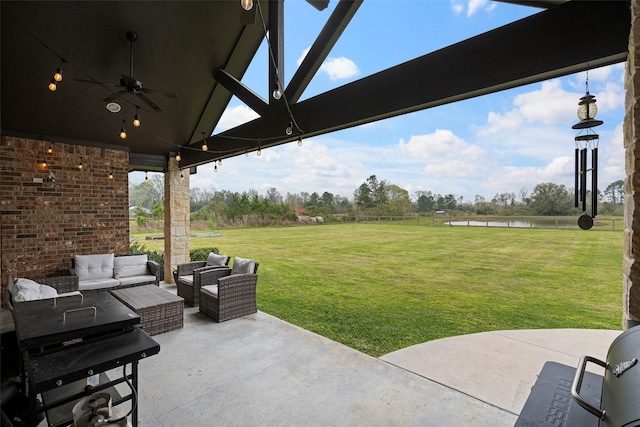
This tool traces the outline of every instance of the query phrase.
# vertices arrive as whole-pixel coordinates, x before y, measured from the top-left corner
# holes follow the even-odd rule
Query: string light
[[[46,168],[47,164],[45,159],[43,155],[42,163],[42,167],[45,168]]]
[[[303,142],[302,143],[302,139],[299,135],[297,142],[297,145],[300,146],[302,146]]]
[[[245,157],[248,157],[249,153],[248,155],[248,150],[245,150]]]
[[[108,178],[109,176],[109,178],[111,181],[114,177],[113,172],[113,168],[111,168],[110,172]]]
[[[149,181],[148,180],[148,172],[145,172],[145,182]]]
[[[80,170],[84,169],[83,168],[82,158],[81,156],[80,161],[77,167]]]
[[[142,124],[141,123],[138,113],[139,107],[136,106],[136,113],[134,117],[134,119],[132,123],[134,127],[138,127]]]
[[[202,148],[201,146],[202,151],[207,151],[208,149],[208,147],[206,143],[205,132],[201,132],[203,136],[203,141]]]
[[[261,148],[259,147],[257,151],[257,156],[261,156]]]
[[[180,163],[181,159],[180,151],[178,151],[175,157],[175,159],[178,163],[179,161]]]
[[[245,10],[248,11],[252,9],[253,5],[253,0],[240,0],[241,7]]]
[[[222,160],[223,159],[219,158],[218,163],[219,166],[223,165],[222,164]]]
[[[180,178],[183,179],[184,179],[184,175],[182,169],[181,172]]]
[[[61,69],[62,65],[66,62],[63,58],[59,67],[58,67],[53,75],[53,79],[57,82],[59,82],[63,80],[63,77]]]
[[[48,86],[49,90],[53,92],[54,91],[56,91],[57,87],[56,82],[52,77],[52,79]]]
[[[120,132],[120,137],[121,139],[125,139],[127,138],[127,134],[125,130],[125,122],[123,119],[123,123]]]
[[[218,172],[217,165],[214,165],[214,172],[217,173]]]
[[[293,131],[293,125],[292,121],[290,121],[285,131],[286,135],[288,136],[292,135]]]
[[[50,145],[47,151],[48,155],[49,154],[53,153],[53,146],[52,148],[53,143],[50,143]]]

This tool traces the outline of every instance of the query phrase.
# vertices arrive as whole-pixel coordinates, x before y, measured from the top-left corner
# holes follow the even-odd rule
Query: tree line
[[[581,214],[579,208],[574,207],[575,193],[564,185],[548,182],[537,184],[530,193],[526,188],[519,189],[518,194],[511,192],[497,193],[490,199],[477,194],[472,201],[453,194],[441,194],[428,190],[415,191],[411,197],[408,191],[394,184],[371,175],[353,192],[351,199],[326,191],[322,193],[315,192],[287,193],[283,196],[275,187],[269,188],[263,195],[252,189],[240,193],[223,190],[215,191],[197,188],[190,188],[190,208],[192,220],[211,221],[218,226],[266,225],[291,221],[296,221],[297,215],[321,216],[330,221],[333,216],[345,215],[396,216],[433,213],[491,215],[517,215],[560,216]],[[164,183],[162,176],[155,175],[150,179],[139,184],[130,184],[129,191],[130,204],[134,209],[139,224],[149,219],[161,219],[163,215]],[[611,183],[602,191],[598,191],[598,214],[622,215],[622,206],[624,202],[623,179]]]

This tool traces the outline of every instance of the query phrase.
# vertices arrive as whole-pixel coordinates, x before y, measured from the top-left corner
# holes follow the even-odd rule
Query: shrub
[[[190,260],[193,261],[206,261],[210,252],[212,252],[216,254],[220,254],[218,248],[212,247],[214,248],[206,248],[194,249],[190,250]]]
[[[163,251],[156,250],[152,251],[148,251],[145,244],[140,244],[137,242],[130,243],[129,254],[147,254],[149,260],[157,262],[161,267],[164,265],[164,255]]]

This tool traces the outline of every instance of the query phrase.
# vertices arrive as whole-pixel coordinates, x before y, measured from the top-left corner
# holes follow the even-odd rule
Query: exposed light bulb
[[[273,92],[273,97],[275,100],[279,100],[281,98],[282,94],[280,90],[279,89],[275,89]]]
[[[148,180],[148,172],[145,172],[145,182],[149,181]]]
[[[78,167],[79,170],[82,170],[83,168],[82,160],[80,160],[80,161],[77,167]]]
[[[218,165],[221,166],[222,164],[222,159],[219,159],[218,161]]]
[[[253,0],[240,0],[241,7],[245,10],[248,11],[252,9],[253,5]]]
[[[217,165],[214,165],[214,172],[217,173],[218,172]]]
[[[127,138],[127,134],[124,128],[125,127],[122,127],[120,133],[120,137],[121,139],[125,139]]]
[[[248,157],[249,153],[248,154],[248,150],[245,150],[245,157]]]
[[[293,131],[293,125],[291,121],[290,121],[288,126],[285,131],[286,135],[288,136],[292,135]]]
[[[57,87],[56,82],[54,79],[52,79],[48,86],[49,90],[52,91],[56,91]]]
[[[181,161],[181,156],[179,150],[175,158],[176,161],[179,162]]]
[[[302,139],[303,138],[299,137],[297,143],[298,146],[302,146]]]
[[[57,68],[53,76],[53,79],[57,82],[59,82],[63,80],[63,76],[61,70],[61,68]]]
[[[261,156],[261,148],[258,148],[257,152],[257,156]]]
[[[114,178],[113,171],[112,169],[109,174],[109,179],[112,180]]]
[[[183,179],[184,179],[184,175],[182,169],[181,172],[180,178]]]
[[[208,149],[208,145],[207,147],[206,141],[203,141],[202,147],[202,151],[207,151]]]
[[[53,151],[52,144],[51,143],[47,151],[50,155]]]
[[[142,124],[141,123],[138,113],[136,112],[134,119],[132,122],[132,123],[134,127],[138,127]]]
[[[43,158],[42,162],[42,166],[45,167],[47,166],[46,160]]]

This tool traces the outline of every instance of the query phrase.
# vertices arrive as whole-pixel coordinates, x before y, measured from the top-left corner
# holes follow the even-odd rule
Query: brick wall
[[[95,147],[54,143],[51,155],[47,151],[52,142],[5,136],[0,137],[0,180],[1,250],[0,258],[3,300],[9,271],[14,277],[28,277],[36,280],[43,277],[58,275],[57,267],[71,266],[71,259],[75,254],[116,253],[127,253],[129,246],[128,195],[128,152]],[[56,182],[47,182],[51,171],[55,176]],[[80,161],[84,164],[82,170],[77,169]],[[109,173],[113,169],[113,179],[109,179]],[[43,158],[48,165],[43,165]]]

